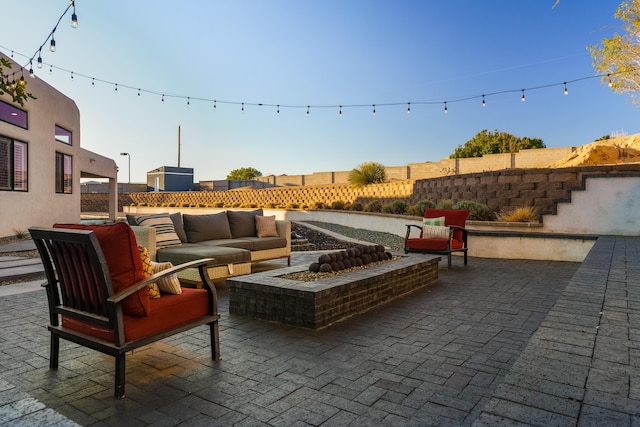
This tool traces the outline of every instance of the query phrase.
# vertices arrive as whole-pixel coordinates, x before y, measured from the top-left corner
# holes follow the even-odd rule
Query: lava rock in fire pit
[[[338,271],[368,264],[372,262],[384,261],[392,259],[391,253],[385,251],[385,247],[381,245],[360,245],[360,246],[343,251],[320,255],[317,262],[310,264],[309,271],[314,272],[329,272]]]

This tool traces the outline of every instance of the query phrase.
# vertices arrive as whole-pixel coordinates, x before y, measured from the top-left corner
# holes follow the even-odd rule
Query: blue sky
[[[119,152],[131,153],[131,182],[146,182],[146,172],[160,166],[178,165],[178,125],[181,129],[181,166],[195,168],[195,180],[224,179],[232,169],[251,166],[266,174],[302,174],[335,170],[351,170],[367,160],[390,166],[441,160],[483,129],[505,131],[521,137],[540,137],[548,147],[582,145],[611,133],[633,134],[640,132],[639,112],[626,95],[616,95],[597,78],[570,82],[596,74],[587,47],[621,30],[613,16],[621,0],[563,0],[553,9],[554,0],[409,0],[329,0],[315,1],[273,0],[95,1],[75,0],[79,26],[72,30],[70,12],[55,30],[56,53],[43,49],[44,67],[35,74],[77,102],[81,114],[81,146],[116,160],[120,167],[119,181],[128,181],[128,162]],[[68,4],[68,0],[24,0],[3,5],[3,16],[25,19],[4,19],[0,32],[0,49],[22,64],[39,48]],[[486,108],[481,105],[481,94],[515,91],[486,97]],[[568,95],[564,96],[562,83],[567,82]]]

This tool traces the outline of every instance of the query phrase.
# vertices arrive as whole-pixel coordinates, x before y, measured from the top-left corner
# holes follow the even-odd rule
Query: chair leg
[[[448,269],[451,269],[452,267],[452,254],[453,253],[449,252],[448,257]]]
[[[211,347],[212,355],[212,359],[216,361],[220,360],[219,334],[218,322],[217,320],[209,324],[210,328]]]
[[[464,251],[464,264],[466,267],[467,263],[467,251]]]
[[[125,354],[120,354],[115,357],[115,383],[114,396],[116,399],[120,399],[124,397],[125,393]]]
[[[51,333],[50,348],[50,369],[58,369],[59,359],[59,347],[60,339],[56,334]]]

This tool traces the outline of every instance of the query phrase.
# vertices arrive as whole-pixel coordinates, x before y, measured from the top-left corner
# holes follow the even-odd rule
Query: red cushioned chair
[[[464,209],[458,210],[449,210],[426,208],[424,214],[424,218],[435,218],[444,217],[445,221],[445,226],[449,227],[448,237],[423,237],[423,228],[416,225],[407,225],[407,229],[404,246],[405,253],[413,252],[448,255],[448,268],[452,268],[452,252],[463,252],[464,256],[464,264],[467,265],[467,231],[465,227],[469,211]],[[420,237],[410,237],[412,227],[418,228],[420,231]]]
[[[212,259],[189,262],[161,272],[145,279],[135,237],[127,223],[86,227],[78,226],[74,229],[33,227],[29,229],[43,262],[47,279],[46,288],[49,308],[50,322],[48,329],[51,334],[50,369],[58,369],[59,339],[65,339],[115,357],[115,398],[124,398],[125,382],[125,354],[129,351],[201,325],[209,325],[212,360],[220,360],[218,324],[217,296],[206,270]],[[148,297],[148,284],[187,268],[199,268],[204,289],[183,288],[181,294],[163,295],[155,300]]]

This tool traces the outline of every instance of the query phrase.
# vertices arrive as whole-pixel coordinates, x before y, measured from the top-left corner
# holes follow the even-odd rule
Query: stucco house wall
[[[80,179],[82,176],[108,178],[113,195],[110,199],[110,217],[113,210],[113,219],[117,211],[116,200],[116,192],[117,166],[113,160],[82,149],[81,144],[80,112],[75,102],[37,77],[31,79],[26,69],[23,74],[28,82],[27,90],[38,99],[29,99],[23,107],[15,105],[28,113],[27,129],[0,120],[0,135],[28,143],[28,191],[0,191],[0,237],[12,235],[19,231],[25,231],[31,226],[49,226],[57,222],[76,222],[80,221],[81,203]],[[72,194],[56,194],[55,179],[56,152],[72,156]],[[55,125],[72,132],[72,146],[55,140]],[[13,68],[4,72],[20,71],[20,66],[13,61]],[[5,94],[0,97],[4,102],[11,103],[11,98]]]

